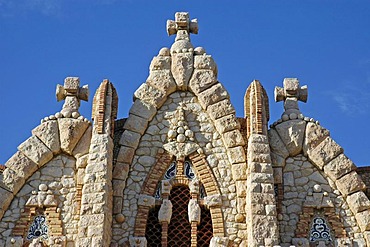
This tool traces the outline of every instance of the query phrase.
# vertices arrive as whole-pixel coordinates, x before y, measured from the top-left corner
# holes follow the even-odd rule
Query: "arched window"
[[[161,190],[162,186],[162,181],[159,182],[154,196],[157,201],[157,206],[149,211],[146,230],[146,238],[148,242],[148,246],[187,246],[209,246],[213,233],[211,214],[209,210],[203,204],[203,199],[206,195],[204,186],[200,183],[197,191],[191,193],[188,185],[197,180],[191,161],[186,159],[182,161],[175,161],[170,164],[163,176],[162,180],[169,180],[173,186],[169,194],[163,195]],[[163,199],[169,200],[172,205],[172,213],[169,225],[165,222],[158,222],[158,215]],[[200,207],[201,215],[200,223],[196,222],[189,222],[188,211],[188,206],[191,199],[197,203]]]

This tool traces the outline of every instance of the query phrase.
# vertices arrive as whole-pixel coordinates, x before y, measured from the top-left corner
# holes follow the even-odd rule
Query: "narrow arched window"
[[[172,214],[171,221],[168,228],[168,246],[188,247],[191,243],[191,226],[188,219],[188,204],[190,200],[190,192],[188,186],[177,186],[172,189],[169,199],[172,204]]]
[[[213,231],[211,215],[210,211],[207,207],[203,205],[203,200],[207,195],[203,184],[199,182],[193,168],[191,161],[186,159],[181,161],[173,161],[168,167],[161,180],[157,183],[157,188],[154,194],[157,206],[149,211],[146,229],[146,238],[148,242],[148,246],[167,246],[186,247],[191,246],[208,247],[213,236]],[[196,220],[191,222],[188,214],[190,200],[198,206],[200,210],[200,223]],[[161,208],[166,200],[170,202],[171,208],[171,213],[169,223],[161,217],[161,222],[159,219]],[[168,190],[163,187],[167,183],[172,184],[172,189]],[[195,189],[191,191],[189,187],[192,184],[196,184]],[[162,213],[168,210],[168,204],[163,209]]]

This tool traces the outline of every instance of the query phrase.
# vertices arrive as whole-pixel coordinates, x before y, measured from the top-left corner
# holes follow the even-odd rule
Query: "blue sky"
[[[319,120],[321,125],[329,129],[333,138],[344,148],[346,155],[354,161],[357,166],[370,165],[370,146],[368,128],[370,121],[370,1],[325,1],[179,1],[86,0],[0,0],[0,115],[0,163],[4,163],[17,150],[17,146],[31,135],[31,130],[39,124],[41,119],[60,110],[63,104],[56,102],[55,93],[56,84],[62,84],[66,76],[79,76],[82,84],[90,84],[90,103],[82,102],[80,112],[86,117],[91,118],[91,102],[93,94],[102,80],[107,78],[113,82],[117,89],[119,97],[119,118],[126,117],[132,103],[133,93],[147,79],[150,61],[162,47],[170,47],[175,36],[167,37],[165,20],[173,18],[176,11],[190,11],[190,18],[198,18],[199,34],[191,37],[194,46],[202,46],[218,63],[219,79],[229,92],[238,116],[244,116],[243,99],[245,91],[251,81],[257,79],[262,82],[270,98],[271,123],[279,118],[283,110],[283,104],[273,102],[273,88],[281,85],[284,77],[298,77],[302,85],[308,84],[308,103],[299,103],[303,114]]]

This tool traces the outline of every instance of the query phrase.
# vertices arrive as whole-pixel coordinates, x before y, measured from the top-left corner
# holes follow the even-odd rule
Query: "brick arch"
[[[370,227],[370,210],[365,207],[358,208],[351,206],[354,199],[361,198],[363,205],[370,204],[369,200],[363,192],[366,187],[361,178],[356,171],[356,167],[351,160],[346,157],[343,153],[343,148],[334,141],[330,136],[329,131],[314,122],[299,120],[290,120],[276,125],[269,130],[269,140],[270,144],[272,161],[274,168],[281,169],[285,167],[285,159],[289,157],[293,157],[301,153],[321,172],[335,183],[341,195],[350,207],[356,219],[358,225],[364,234]]]
[[[59,118],[61,119],[45,121],[32,131],[33,135],[18,146],[18,150],[5,164],[6,168],[3,173],[2,179],[0,182],[0,192],[2,200],[0,200],[0,220],[8,208],[13,199],[31,176],[54,158],[62,153],[75,158],[76,160],[81,159],[88,153],[89,147],[88,143],[90,142],[92,129],[90,123],[84,120],[69,118]],[[61,133],[70,134],[68,140],[61,140]],[[73,125],[73,128],[68,128]]]
[[[189,158],[197,175],[204,186],[207,196],[214,195],[220,195],[220,191],[218,187],[216,179],[206,160],[204,155],[195,152],[189,156]],[[173,160],[173,156],[165,152],[161,154],[157,154],[157,161],[150,171],[144,182],[141,190],[141,194],[153,196],[157,187],[158,183],[163,176],[166,170]],[[139,205],[134,230],[134,236],[138,237],[145,236],[145,226],[150,208],[149,206]],[[213,224],[213,228],[214,236],[224,236],[225,232],[223,214],[220,206],[215,206],[210,208],[211,216]],[[172,185],[175,186],[182,185],[189,186],[189,179],[177,178],[172,181]]]

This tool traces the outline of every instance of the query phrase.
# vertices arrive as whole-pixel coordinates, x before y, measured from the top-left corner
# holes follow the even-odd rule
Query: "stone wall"
[[[77,237],[77,230],[79,218],[78,211],[79,206],[76,200],[76,179],[76,158],[62,154],[56,156],[43,167],[36,172],[27,180],[25,184],[15,197],[4,215],[0,224],[0,235],[2,240],[6,240],[9,236],[13,236],[12,232],[16,226],[25,224],[29,226],[31,222],[21,218],[21,214],[25,209],[26,203],[35,192],[39,191],[40,184],[44,184],[48,186],[50,193],[55,196],[58,203],[57,206],[60,210],[62,225],[59,225],[61,232],[67,239],[66,246],[75,246],[75,242]]]
[[[357,246],[365,246],[365,240],[361,231],[357,224],[354,214],[349,209],[348,205],[339,191],[332,188],[336,188],[334,182],[323,174],[302,155],[297,156],[286,159],[286,164],[283,171],[283,199],[281,202],[281,214],[279,218],[280,237],[282,246],[289,246],[293,243],[297,245],[300,240],[304,244],[309,235],[312,217],[306,217],[310,208],[314,214],[323,215],[328,221],[333,239],[335,238],[338,243],[352,239],[353,244],[357,244]]]
[[[229,238],[237,243],[244,237],[245,224],[239,223],[235,223],[235,217],[238,213],[235,209],[237,205],[236,190],[236,185],[232,178],[231,169],[225,146],[221,137],[210,118],[197,101],[197,99],[191,92],[177,92],[170,95],[168,99],[158,111],[156,115],[149,124],[145,133],[142,137],[132,162],[124,193],[123,209],[122,213],[126,219],[124,223],[114,225],[114,240],[121,243],[127,241],[129,236],[134,234],[135,221],[139,196],[145,179],[156,161],[155,157],[160,153],[164,153],[163,146],[167,140],[167,135],[173,115],[181,102],[185,104],[185,110],[186,120],[190,128],[194,133],[194,138],[206,156],[207,161],[216,179],[222,195],[223,206],[222,209],[225,221],[226,233]],[[114,184],[119,188],[123,186]]]

